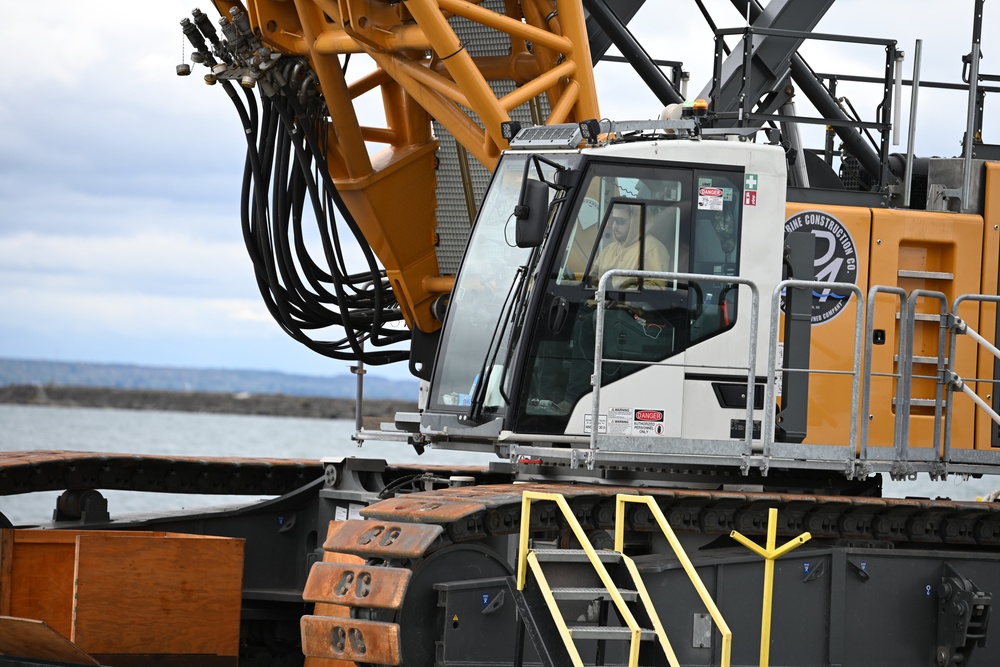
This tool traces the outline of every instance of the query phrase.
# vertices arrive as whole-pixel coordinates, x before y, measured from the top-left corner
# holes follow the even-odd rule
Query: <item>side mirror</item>
[[[532,248],[540,246],[544,235],[548,216],[549,194],[549,186],[543,182],[531,179],[527,179],[523,184],[524,188],[522,198],[515,210],[516,223],[515,228],[515,244],[521,248]]]

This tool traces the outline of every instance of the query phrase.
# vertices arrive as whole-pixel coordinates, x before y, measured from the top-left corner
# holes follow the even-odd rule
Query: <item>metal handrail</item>
[[[552,589],[547,580],[534,552],[526,554],[526,562],[535,577],[543,597],[570,657],[573,667],[583,667],[583,662],[572,638],[571,632],[563,616],[559,612],[557,603],[553,594]]]
[[[916,307],[918,300],[924,298],[937,300],[939,304],[939,330],[937,376],[938,381],[935,394],[935,409],[933,435],[933,450],[939,457],[941,453],[941,439],[943,388],[943,375],[945,371],[945,356],[948,345],[948,309],[947,295],[939,291],[918,289],[911,291],[907,299],[907,318],[906,363],[904,368],[903,393],[903,405],[897,405],[897,412],[903,412],[902,421],[902,431],[897,434],[897,461],[905,464],[909,459],[909,431],[912,402],[913,354],[916,320]],[[953,356],[950,361],[954,364]]]
[[[863,329],[862,320],[864,312],[864,296],[860,288],[852,283],[793,280],[784,280],[777,285],[772,293],[771,314],[769,337],[769,350],[776,350],[777,346],[781,312],[779,306],[782,292],[788,288],[831,289],[849,291],[857,297],[855,335],[852,373],[852,382],[850,436],[850,447],[852,452],[857,451],[858,430],[857,419],[860,388],[862,336]],[[774,411],[766,408],[762,433],[764,452],[764,466],[768,463],[770,455],[770,447],[774,440],[775,420]],[[765,391],[765,407],[774,405],[777,364],[774,352],[769,353],[767,381]],[[809,368],[803,372],[821,374],[830,374],[829,370]]]
[[[958,314],[960,305],[966,301],[1000,304],[1000,295],[965,294],[954,298],[951,309],[951,333],[948,352],[952,370],[956,368],[957,340],[959,334],[966,334],[998,360],[1000,358],[1000,350],[968,325]],[[962,391],[996,423],[1000,425],[1000,416],[980,397],[968,387],[964,379],[960,378],[955,372],[951,371],[948,381],[949,394],[956,390]],[[951,447],[952,401],[949,399],[945,408],[945,419],[943,461],[946,465],[951,459]],[[996,386],[997,380],[985,380],[977,379],[976,382],[991,382]]]
[[[600,278],[595,296],[597,303],[595,330],[594,373],[592,377],[593,395],[592,399],[590,452],[589,467],[593,467],[597,449],[597,439],[599,427],[600,394],[603,358],[604,319],[607,287],[612,279],[618,277],[634,277],[646,280],[723,283],[747,286],[751,292],[751,313],[750,320],[748,365],[744,367],[726,367],[732,370],[747,370],[746,434],[744,456],[749,457],[752,452],[753,426],[753,399],[756,380],[756,365],[759,311],[759,291],[755,283],[749,279],[732,276],[721,276],[709,274],[701,274],[613,269],[603,274]]]
[[[879,162],[878,191],[884,191],[889,184],[889,134],[892,127],[891,119],[893,82],[898,64],[897,40],[783,29],[761,28],[748,25],[744,27],[715,30],[716,47],[714,56],[713,77],[714,84],[710,94],[713,111],[720,92],[717,88],[721,79],[723,55],[720,44],[724,44],[724,35],[741,35],[743,44],[743,83],[739,93],[739,103],[735,116],[740,126],[745,127],[756,121],[790,122],[838,127],[843,126],[878,130],[881,136],[880,144],[877,148]],[[758,36],[786,37],[804,40],[830,41],[873,46],[884,46],[886,52],[885,71],[887,76],[883,80],[883,99],[876,108],[877,120],[870,122],[855,120],[847,121],[830,118],[818,118],[773,114],[768,115],[755,113],[746,107],[757,102],[747,98],[745,91],[750,84],[753,37]],[[733,113],[725,114],[720,113],[719,117],[733,117]]]
[[[620,494],[616,495],[615,550],[624,556],[624,539],[625,503],[645,504],[649,509],[703,603],[706,607],[722,634],[721,667],[729,667],[731,656],[732,632],[689,558],[654,498],[646,496]],[[642,584],[637,570],[633,576],[638,586]],[[645,595],[645,589],[643,585],[639,595]]]
[[[862,462],[868,460],[868,439],[871,393],[872,365],[874,324],[876,297],[880,294],[896,295],[899,299],[900,327],[901,333],[897,342],[898,365],[900,370],[905,362],[906,339],[908,335],[907,312],[904,306],[907,298],[907,292],[899,287],[877,285],[871,288],[868,295],[866,317],[863,379],[861,417],[861,427],[859,457]],[[902,386],[902,371],[896,373],[879,375],[897,378],[896,392],[898,405],[898,394]],[[902,410],[897,409],[895,419],[894,434],[901,431]]]
[[[720,448],[724,441],[705,440],[712,446],[704,451],[685,447],[662,451],[664,457],[729,456],[745,473],[754,465],[766,474],[774,461],[793,461],[814,455],[805,453],[810,446],[775,442],[776,379],[781,372],[852,375],[849,446],[837,447],[834,462],[845,462],[848,478],[863,477],[874,472],[889,472],[896,478],[923,471],[937,477],[953,472],[1000,472],[1000,453],[987,451],[963,452],[960,456],[952,451],[952,401],[946,401],[945,392],[964,392],[991,418],[1000,422],[1000,412],[976,400],[966,383],[1000,381],[964,379],[953,372],[955,335],[966,332],[983,346],[983,339],[957,316],[958,305],[966,299],[1000,304],[999,296],[969,294],[958,297],[950,315],[945,294],[926,290],[907,291],[893,286],[873,286],[867,298],[855,284],[814,281],[783,281],[773,291],[766,374],[763,426],[756,442],[752,425],[755,412],[751,398],[756,388],[759,302],[755,283],[739,277],[614,269],[601,276],[596,295],[597,316],[595,324],[593,392],[590,413],[590,432],[573,442],[589,442],[589,448],[572,448],[571,467],[595,467],[603,441],[600,427],[602,366],[604,362],[604,320],[607,310],[606,299],[611,280],[620,277],[637,277],[647,280],[723,283],[749,286],[754,300],[749,331],[749,351],[746,365],[718,365],[711,368],[738,370],[747,373],[746,435],[728,441],[734,448]],[[853,365],[849,370],[809,368],[778,368],[775,356],[781,315],[778,307],[781,291],[790,288],[832,289],[857,296]],[[873,373],[873,342],[875,298],[888,293],[900,300],[897,365],[893,373]],[[936,374],[915,374],[914,339],[918,301],[930,298],[942,303]],[[892,447],[877,448],[877,452],[870,447],[869,415],[872,408],[872,378],[895,377],[893,437]],[[933,441],[917,447],[910,440],[913,381],[924,377],[937,381]],[[619,361],[650,366],[657,365],[683,368],[698,367],[681,359],[654,361],[632,359]],[[642,451],[652,458],[659,456],[651,450],[627,450],[630,456]],[[985,340],[987,350],[1000,356],[1000,348]],[[816,456],[823,460],[822,445],[816,446]],[[671,438],[680,444],[685,438]]]
[[[524,590],[529,562],[529,536],[531,503],[538,500],[554,502],[560,510],[564,518],[613,601],[620,618],[625,622],[631,633],[629,660],[628,667],[637,667],[639,654],[640,628],[605,566],[600,559],[566,500],[562,494],[531,491],[523,491],[522,496],[522,504],[517,573],[517,590]],[[672,667],[680,667],[662,630],[662,626],[654,610],[650,617],[665,654]],[[582,663],[567,627],[563,639],[576,667],[582,667]],[[562,617],[550,592],[545,598],[554,619]],[[533,569],[537,566],[537,558],[535,558]]]

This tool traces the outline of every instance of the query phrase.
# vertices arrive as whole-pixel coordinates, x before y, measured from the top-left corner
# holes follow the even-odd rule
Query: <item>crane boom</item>
[[[576,0],[473,3],[462,0],[411,0],[402,3],[314,0],[254,2],[245,11],[240,3],[216,0],[216,7],[228,20],[245,14],[252,33],[235,49],[242,53],[213,74],[238,80],[246,86],[259,82],[262,96],[282,96],[279,72],[293,79],[284,83],[295,87],[301,96],[317,94],[322,104],[308,120],[322,140],[321,157],[346,210],[385,269],[386,279],[410,328],[429,334],[441,326],[430,310],[434,299],[450,291],[452,279],[441,275],[436,259],[435,172],[437,142],[431,131],[431,118],[440,123],[475,160],[491,170],[507,142],[501,134],[501,123],[510,120],[514,110],[543,96],[549,112],[543,122],[560,123],[599,117],[583,9]],[[470,23],[510,45],[507,56],[477,55],[476,45],[463,43],[453,26],[457,22]],[[376,90],[380,93],[385,127],[371,126],[357,112],[363,95]],[[348,65],[352,54],[367,54],[375,66],[351,80]],[[491,82],[512,81],[515,87],[504,94],[493,91]],[[282,69],[280,61],[308,63]],[[372,155],[369,144],[384,146]]]

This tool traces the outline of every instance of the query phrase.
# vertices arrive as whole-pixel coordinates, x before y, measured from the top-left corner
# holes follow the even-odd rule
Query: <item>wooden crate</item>
[[[238,656],[243,562],[243,540],[153,532],[32,530],[2,530],[0,540],[0,615],[42,621],[83,651],[110,665],[120,662],[115,656],[180,655],[230,658],[219,663],[235,665]],[[0,638],[5,621],[0,618]]]

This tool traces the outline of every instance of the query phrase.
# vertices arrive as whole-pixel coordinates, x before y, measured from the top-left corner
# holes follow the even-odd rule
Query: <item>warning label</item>
[[[607,415],[599,415],[598,433],[603,434],[607,433],[608,431]],[[585,414],[584,432],[588,434],[592,433],[593,428],[592,421],[592,414]]]
[[[664,435],[665,430],[664,425],[664,412],[661,410],[649,409],[635,409],[633,415],[634,419],[633,424],[633,435],[660,436]]]
[[[700,187],[698,193],[698,210],[722,211],[724,203],[723,196],[723,189],[712,187]]]
[[[642,409],[622,407],[609,408],[607,413],[599,416],[599,433],[605,433],[619,435],[665,436],[665,412],[660,409]],[[585,432],[590,434],[592,427],[592,420],[590,415],[585,415]]]

